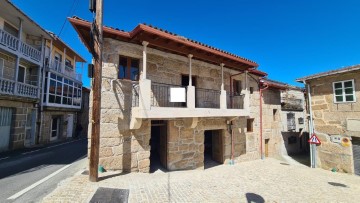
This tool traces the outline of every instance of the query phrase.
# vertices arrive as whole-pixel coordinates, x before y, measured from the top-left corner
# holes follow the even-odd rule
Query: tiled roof
[[[171,32],[164,29],[162,29],[152,25],[148,25],[145,23],[143,23],[141,24],[158,30],[166,33],[177,37],[182,40],[187,41],[203,46],[214,50],[219,51],[226,54],[242,59],[253,63],[257,63],[253,61],[239,56],[234,54],[217,48],[200,42],[195,40],[190,39],[185,37]]]
[[[210,49],[227,55],[231,57],[234,57],[241,60],[253,65],[253,67],[257,67],[258,65],[253,61],[239,56],[223,50],[208,45],[197,41],[195,40],[189,39],[185,37],[166,30],[164,29],[159,28],[155,26],[146,24],[147,23],[141,23],[131,31],[128,32],[120,29],[103,25],[104,31],[105,32],[110,32],[110,33],[122,35],[124,37],[130,37],[133,35],[140,29],[146,28],[155,30],[159,31],[164,34],[170,35],[174,37],[177,37],[177,39],[194,45],[195,43],[198,47],[199,45],[202,47]],[[71,17],[73,18],[69,18],[70,22],[73,19],[84,22],[88,24],[91,24],[92,22],[82,19],[76,16]]]
[[[334,70],[324,72],[315,74],[308,76],[296,79],[297,82],[302,82],[308,80],[314,79],[326,76],[333,75],[337,74],[344,73],[352,71],[360,70],[360,64],[356,65],[355,65],[342,68]]]

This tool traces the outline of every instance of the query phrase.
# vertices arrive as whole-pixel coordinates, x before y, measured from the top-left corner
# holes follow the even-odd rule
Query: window
[[[354,102],[356,101],[355,92],[354,80],[349,80],[345,81],[333,82],[334,98],[334,102],[337,103],[350,102]]]
[[[73,65],[72,65],[70,60],[66,59],[65,60],[65,66],[68,68],[73,69]]]
[[[10,34],[16,37],[18,37],[18,29],[17,29],[13,26],[6,22],[4,22],[4,30]]]
[[[21,66],[19,66],[18,71],[18,82],[25,83],[26,71],[25,67]]]
[[[123,56],[120,56],[119,59],[119,69],[118,78],[121,79],[127,79],[135,81],[139,79],[139,60],[137,59],[132,58]]]
[[[79,108],[81,104],[82,88],[81,84],[75,82],[69,79],[65,78],[64,78],[53,73],[48,73],[50,74],[49,89],[48,94],[49,92],[49,99],[48,103],[54,103],[58,104],[74,106],[79,106]],[[44,89],[47,89],[47,85],[46,88]]]
[[[1,57],[0,59],[0,77],[3,77],[4,61]]]
[[[233,80],[233,91],[234,95],[239,95],[241,94],[242,86],[242,81],[238,80]]]
[[[298,117],[298,123],[300,124],[304,124],[304,118],[300,117],[299,119]]]
[[[276,121],[277,119],[277,109],[273,109],[273,121]]]
[[[253,94],[254,90],[254,87],[250,87],[250,94]]]
[[[287,123],[288,131],[292,131],[296,129],[295,116],[295,114],[293,113],[288,113],[287,116]]]
[[[253,126],[254,118],[249,118],[251,119],[247,119],[247,132],[253,132]]]

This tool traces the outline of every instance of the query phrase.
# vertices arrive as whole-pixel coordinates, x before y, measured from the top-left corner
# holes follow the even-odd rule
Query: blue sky
[[[360,1],[356,0],[339,1],[331,0],[254,0],[190,1],[186,0],[180,1],[163,1],[159,0],[145,1],[130,1],[104,0],[104,24],[129,31],[133,29],[138,23],[147,23],[230,52],[255,61],[259,64],[259,69],[268,73],[270,78],[298,86],[294,79],[307,75],[351,65],[360,64],[360,11]],[[88,10],[88,0],[63,0],[59,1],[47,0],[12,0],[12,2],[20,8],[43,27],[58,34],[66,17],[70,15],[75,15],[88,20],[92,20],[92,15]],[[60,37],[77,51],[90,63],[91,56],[79,40],[78,35],[67,21]],[[89,87],[89,80],[86,76],[86,66],[84,66],[84,85]],[[69,11],[73,4],[73,10]]]

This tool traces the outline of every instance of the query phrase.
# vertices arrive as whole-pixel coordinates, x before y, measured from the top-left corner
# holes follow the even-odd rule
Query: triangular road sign
[[[308,141],[310,144],[321,144],[320,140],[318,138],[314,133],[312,136]]]

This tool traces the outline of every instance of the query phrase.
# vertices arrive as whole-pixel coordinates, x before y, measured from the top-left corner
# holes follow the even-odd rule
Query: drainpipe
[[[264,159],[263,148],[263,138],[262,133],[263,129],[262,122],[262,95],[263,97],[262,93],[263,91],[269,88],[269,86],[265,84],[264,83],[265,87],[265,88],[262,89],[261,86],[263,83],[263,82],[260,77],[259,80],[260,80],[259,83],[260,101],[260,151],[261,159]]]
[[[312,112],[311,102],[312,102],[311,98],[310,85],[305,83],[307,82],[305,81],[302,82],[307,86],[308,102],[310,103],[308,104],[310,117],[309,124],[309,139],[312,136],[315,131],[314,126]],[[315,144],[310,144],[310,154],[311,164],[311,168],[315,168],[316,166],[316,160],[315,155],[316,151]]]

